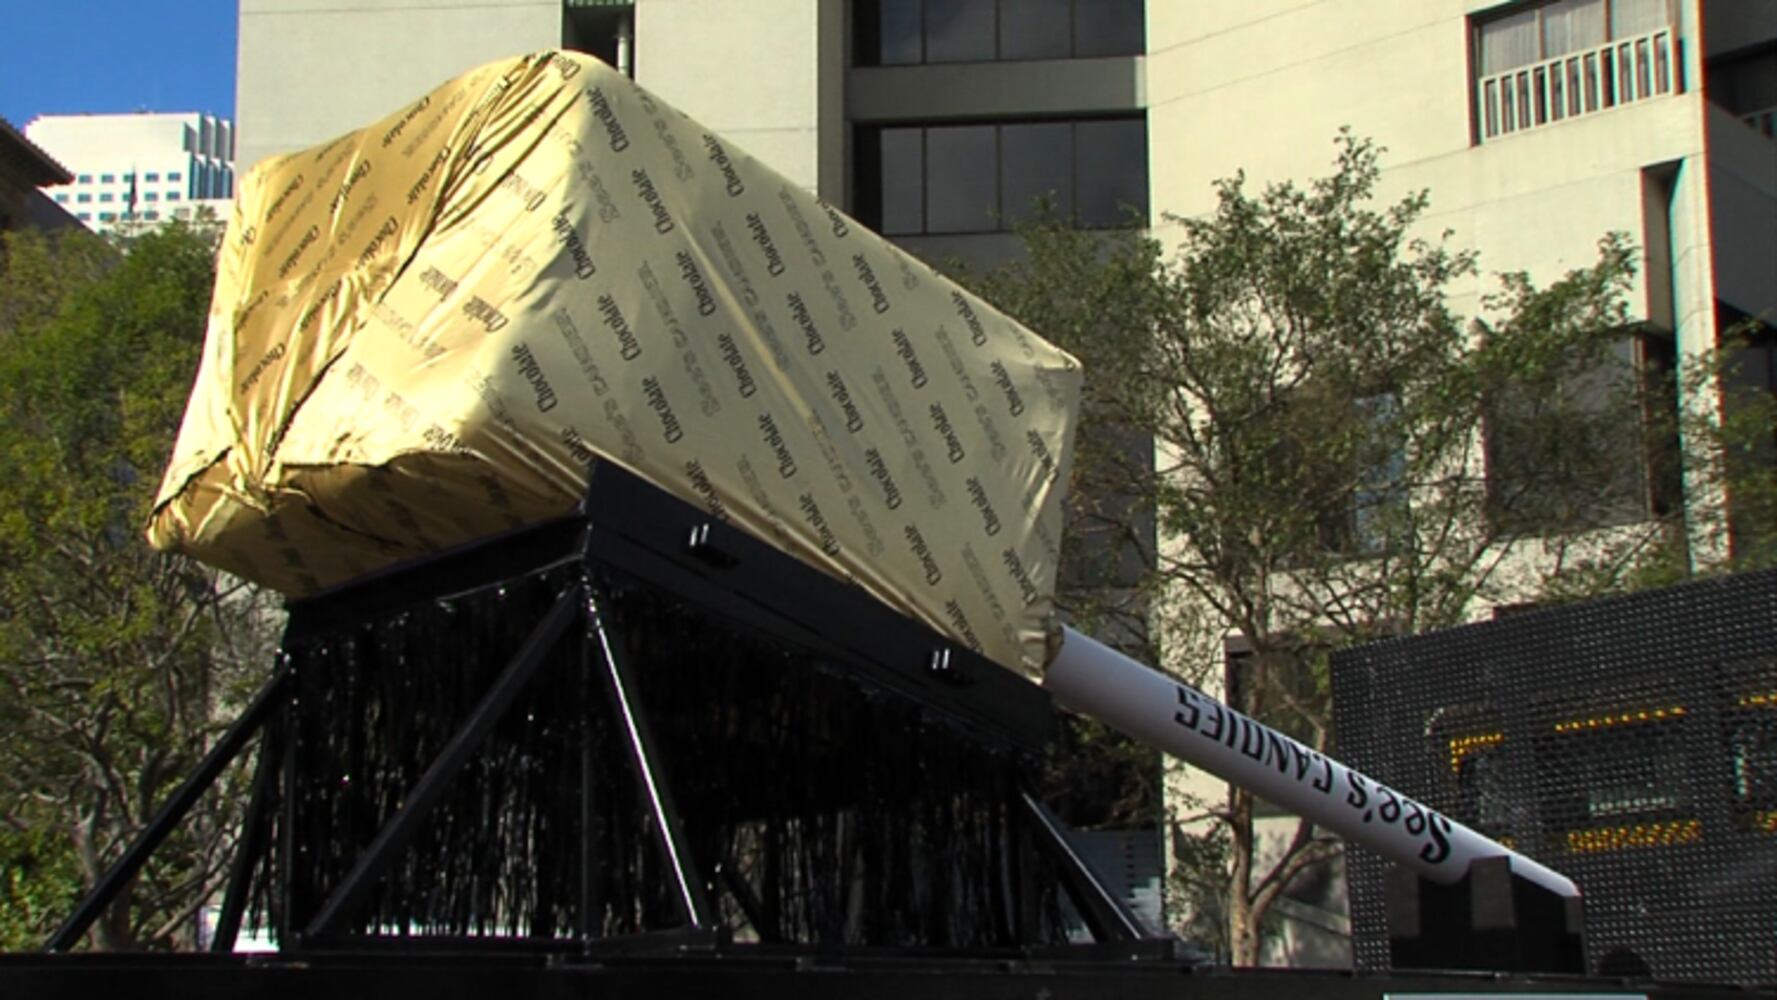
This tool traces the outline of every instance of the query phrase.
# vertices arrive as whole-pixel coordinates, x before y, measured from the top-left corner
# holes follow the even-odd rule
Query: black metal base
[[[1584,915],[1579,898],[1564,898],[1512,872],[1506,858],[1490,858],[1475,862],[1463,880],[1451,885],[1433,883],[1404,868],[1391,869],[1387,884],[1392,964],[1395,969],[1450,969],[1585,974]]]
[[[291,957],[118,955],[0,956],[0,991],[11,1000],[107,1000],[121,996],[186,1000],[382,999],[415,995],[433,1000],[551,1000],[594,996],[611,1000],[753,1000],[1030,1000],[1307,1000],[1379,1000],[1406,995],[1467,996],[1529,994],[1625,995],[1660,1000],[1748,1000],[1744,988],[1568,976],[1397,972],[1388,974],[1222,968],[1190,965],[1162,957],[1126,958],[1060,950],[992,955],[912,956],[853,952],[842,956],[736,947],[726,951],[579,962],[539,956],[389,955],[317,952]]]

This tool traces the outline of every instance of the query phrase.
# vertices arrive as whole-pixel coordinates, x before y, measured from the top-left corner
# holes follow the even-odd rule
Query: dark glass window
[[[1524,535],[1563,534],[1669,514],[1678,500],[1677,403],[1671,376],[1676,361],[1670,339],[1641,333],[1618,340],[1603,357],[1506,388],[1488,401],[1484,424],[1489,516],[1500,531]]]
[[[1074,153],[1072,123],[1061,122],[1008,125],[1001,127],[1000,188],[1002,211],[1007,222],[1013,224],[1031,216],[1041,201],[1046,200],[1048,208],[1058,217],[1071,218],[1074,212],[1073,195]]]
[[[1141,54],[1145,49],[1144,0],[856,0],[854,10],[856,60],[861,65],[907,65],[927,63],[1102,57]]]
[[[1147,169],[1146,124],[1141,120],[1078,122],[1075,134],[1078,189],[1076,208],[1081,223],[1090,226],[1114,226],[1126,221],[1124,214],[1128,206],[1145,206],[1147,202]]]
[[[925,62],[989,61],[995,58],[995,0],[924,0],[924,19]]]
[[[887,233],[906,233],[922,231],[924,225],[924,172],[923,129],[916,128],[880,129],[880,229]]]
[[[1089,227],[1109,227],[1142,220],[1147,206],[1147,161],[1144,119],[1017,122],[994,124],[888,126],[861,129],[858,136],[857,211],[862,219],[888,236],[1003,231],[1032,216],[1041,200],[1055,216]]]
[[[1142,52],[1145,46],[1144,3],[1127,0],[1074,0],[1074,56],[1084,58],[1133,54]]]
[[[860,8],[877,7],[872,16],[865,16],[863,9],[859,10],[860,30],[868,37],[870,27],[876,31],[873,58],[869,61],[885,65],[899,65],[916,64],[923,60],[921,3],[890,0],[881,0],[876,3],[859,4]],[[863,23],[874,20],[874,26]]]
[[[937,233],[977,232],[996,228],[998,209],[994,171],[983,168],[995,161],[996,128],[992,126],[951,126],[926,129],[926,231]]]
[[[999,24],[999,58],[1010,60],[1068,58],[1072,53],[1070,0],[1021,0],[1012,16],[1002,17]]]

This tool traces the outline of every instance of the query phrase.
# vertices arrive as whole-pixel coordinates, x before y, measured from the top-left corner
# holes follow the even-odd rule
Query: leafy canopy
[[[150,551],[140,534],[196,368],[213,277],[211,244],[194,231],[175,226],[135,236],[125,257],[85,232],[8,234],[0,251],[0,581],[0,865],[8,919],[0,927],[0,948],[35,947],[141,828],[165,795],[193,766],[227,713],[266,664],[268,619],[258,597],[189,560]],[[100,947],[167,947],[189,932],[192,913],[213,888],[225,855],[233,804],[227,795],[170,843],[94,933]]]

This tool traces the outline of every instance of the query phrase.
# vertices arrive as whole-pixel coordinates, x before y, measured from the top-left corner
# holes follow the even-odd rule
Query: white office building
[[[230,121],[200,113],[136,113],[40,116],[26,125],[25,135],[64,164],[76,175],[73,183],[43,189],[45,194],[91,229],[103,233],[128,224],[156,224],[177,219],[193,219],[200,208],[209,208],[220,220],[227,217],[234,193],[234,130]]]

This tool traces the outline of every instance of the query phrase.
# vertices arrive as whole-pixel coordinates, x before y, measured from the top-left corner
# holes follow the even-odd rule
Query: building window
[[[1682,89],[1671,0],[1554,0],[1533,6],[1514,6],[1504,15],[1477,21],[1474,30],[1479,136],[1485,140]]]
[[[102,174],[100,177],[100,182],[106,184],[110,184],[115,182],[115,175],[109,174]]]
[[[107,203],[114,201],[114,195],[109,192],[102,192],[99,196],[99,201]]]
[[[1263,451],[1252,456],[1253,467],[1282,495],[1292,496],[1291,515],[1279,518],[1273,528],[1292,568],[1315,564],[1319,556],[1364,557],[1381,555],[1391,550],[1401,538],[1409,511],[1407,488],[1407,434],[1397,394],[1381,390],[1365,395],[1308,381],[1279,396],[1269,418],[1258,424],[1267,442]]]
[[[154,191],[146,191],[143,196],[146,201],[153,202],[158,200],[158,193]]]
[[[156,172],[147,172],[144,176],[144,181],[148,183],[154,183],[159,181],[159,174]]]
[[[1668,337],[1644,334],[1618,339],[1597,366],[1511,389],[1488,401],[1484,425],[1488,513],[1500,531],[1518,535],[1561,534],[1638,521],[1674,513],[1680,503],[1674,344]]]
[[[92,202],[92,194],[85,192],[81,192],[76,195],[77,202],[83,204]]]
[[[86,222],[91,222],[91,212],[77,212],[76,217],[79,221]]]
[[[116,221],[116,214],[111,212],[101,212],[99,215],[99,221],[108,223]]]
[[[92,175],[86,174],[80,174],[77,178],[77,183],[82,184],[87,184],[92,183]]]
[[[1148,185],[1146,123],[1140,118],[871,127],[859,131],[859,213],[863,221],[887,235],[953,234],[1006,231],[1034,214],[1040,200],[1046,200],[1056,216],[1087,227],[1114,227],[1146,215]]]
[[[177,183],[181,181],[183,175],[179,172],[169,172],[166,177],[167,181],[170,183]]]
[[[142,218],[148,221],[157,221],[159,218],[159,213],[155,211],[151,210],[142,214]]]
[[[64,193],[58,193],[54,195],[54,201],[58,204],[68,204],[68,195]]]
[[[1777,138],[1777,60],[1769,49],[1756,47],[1751,52],[1730,54],[1711,58],[1706,67],[1706,92],[1711,102],[1728,110],[1748,125],[1768,137]]]
[[[168,191],[165,196],[167,201],[172,202],[181,200],[181,194],[177,191]]]
[[[858,0],[854,13],[857,60],[862,65],[910,65],[940,63],[1079,58],[1137,55],[1145,50],[1143,0]]]

